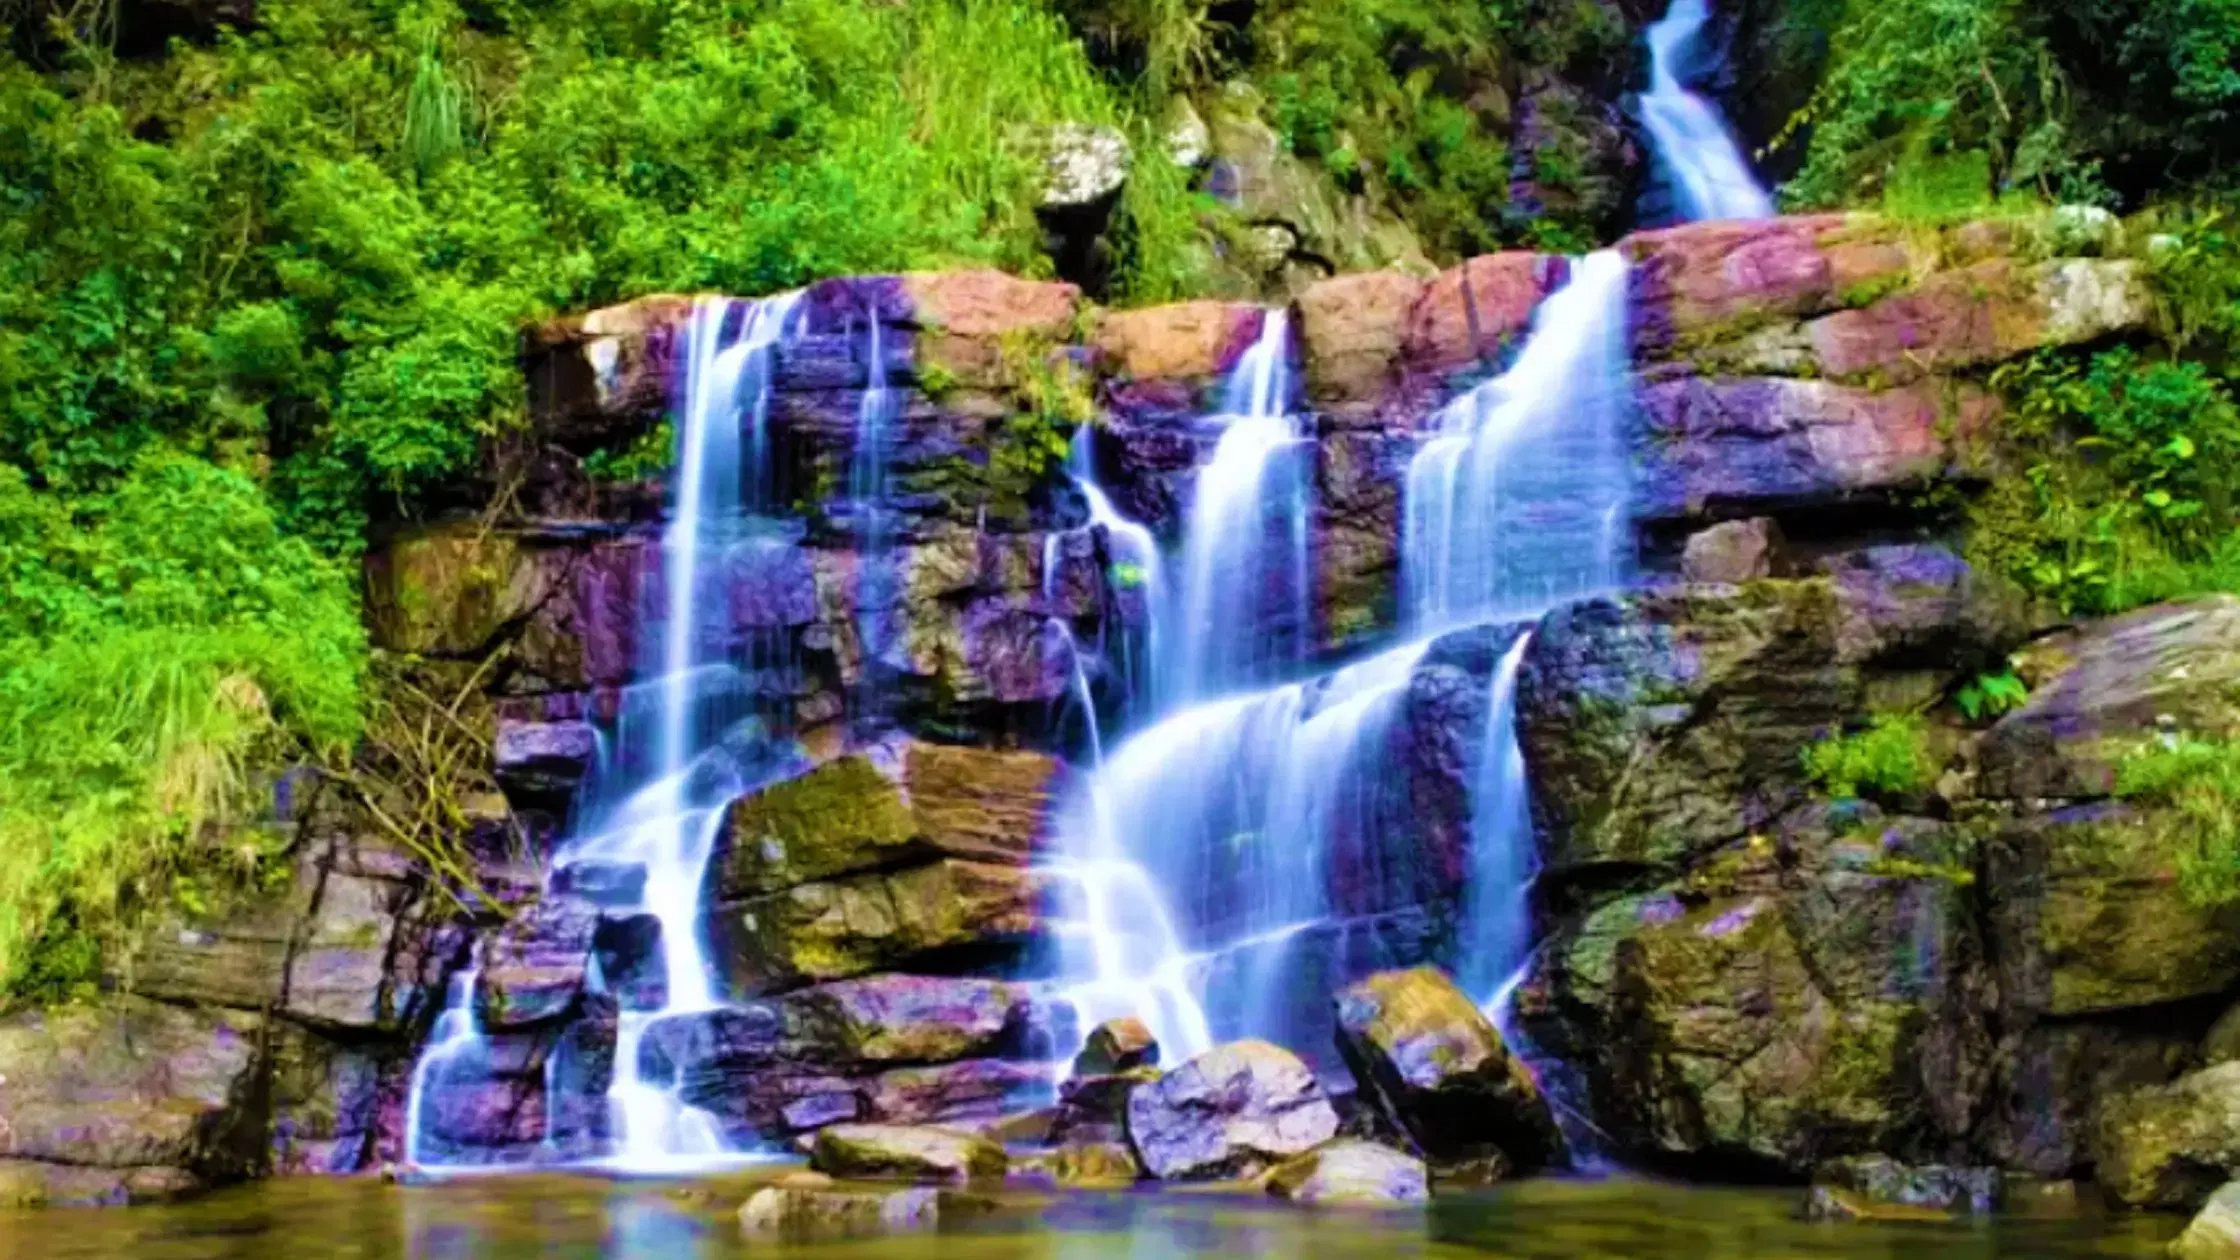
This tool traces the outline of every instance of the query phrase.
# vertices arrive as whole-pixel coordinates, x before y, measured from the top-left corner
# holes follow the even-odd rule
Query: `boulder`
[[[1208,1180],[1255,1176],[1282,1161],[1320,1145],[1336,1135],[1339,1117],[1309,1068],[1294,1055],[1266,1042],[1242,1041],[1216,1047],[1130,1094],[1126,1110],[1127,1137],[1148,1173],[1163,1180]]]
[[[1114,1141],[1068,1142],[1047,1150],[1031,1153],[1014,1161],[1014,1175],[1045,1180],[1057,1186],[1071,1188],[1123,1188],[1134,1184],[1144,1175],[1134,1153],[1125,1143]]]
[[[1802,1177],[1825,1159],[1874,1152],[1927,1159],[1968,1139],[1987,1091],[1992,1047],[1986,1021],[1992,992],[1973,933],[1966,837],[1947,825],[1853,806],[1809,808],[1705,860],[1663,888],[1610,900],[1554,933],[1515,996],[1516,1014],[1537,1045],[1584,1077],[1595,1121],[1630,1159],[1727,1167],[1756,1176]]]
[[[1424,1203],[1429,1199],[1428,1176],[1423,1161],[1391,1148],[1360,1140],[1339,1139],[1283,1162],[1268,1173],[1264,1182],[1270,1195],[1297,1203],[1319,1206],[1386,1206]]]
[[[269,1099],[258,1091],[266,1020],[261,1015],[213,1008],[191,1009],[128,997],[93,1005],[24,1010],[0,1018],[0,1160],[13,1163],[20,1198],[36,1176],[48,1201],[115,1201],[165,1196],[183,1189],[234,1181],[256,1174],[265,1164],[271,1115]],[[73,1174],[28,1165],[100,1170]]]
[[[1400,271],[1379,271],[1337,276],[1309,286],[1298,296],[1297,307],[1307,392],[1313,404],[1335,410],[1369,408],[1386,398],[1398,383],[1397,371],[1407,339],[1408,320],[1424,291],[1424,282]]]
[[[1834,379],[1871,379],[1901,383],[2002,361],[2040,348],[2079,345],[2149,326],[2155,303],[2142,264],[2129,260],[2064,259],[2028,266],[2000,257],[1928,276],[1906,290],[1859,308],[1840,311],[1814,321],[1805,328],[1813,369]]]
[[[2033,689],[2025,705],[2003,716],[1978,742],[1979,794],[2007,798],[2093,798],[2113,793],[2117,762],[2143,738],[2164,728],[2210,740],[2240,736],[2240,596],[2226,594],[2160,605],[2097,622],[2033,645],[2025,657]]]
[[[1790,216],[1758,222],[1706,222],[1632,234],[1620,244],[1633,264],[1631,285],[1638,314],[1636,336],[1640,351],[1652,355],[1781,319],[1820,314],[1836,309],[1844,295],[1903,277],[1911,265],[1911,252],[1898,231],[1859,216]]]
[[[478,1020],[485,1029],[518,1028],[560,1019],[571,1013],[582,990],[600,918],[597,906],[571,898],[547,897],[532,904],[484,939],[474,998]]]
[[[1514,251],[1471,258],[1442,272],[1424,286],[1408,314],[1403,355],[1409,372],[1436,379],[1454,374],[1481,373],[1498,364],[1523,337],[1540,302],[1567,278],[1567,260],[1528,252]]]
[[[572,590],[566,551],[545,548],[518,534],[469,524],[441,526],[406,536],[368,554],[365,564],[366,618],[373,644],[402,654],[464,658],[493,648],[505,633],[529,619],[547,603]]]
[[[2235,1005],[2219,1017],[2201,1042],[2200,1053],[2203,1066],[2211,1066],[2240,1060],[2240,1005]]]
[[[1689,536],[1682,560],[1681,578],[1688,583],[1739,584],[1775,576],[1785,567],[1783,536],[1777,521],[1764,517],[1722,523]]]
[[[2191,1073],[2168,1085],[2141,1089],[2105,1099],[2098,1116],[2094,1144],[2099,1184],[2112,1201],[2128,1206],[2170,1209],[2194,1209],[2240,1171],[2240,1063],[2229,1063]]]
[[[979,862],[1024,863],[1040,835],[1055,791],[1058,762],[1046,755],[938,745],[912,741],[900,747],[838,757],[799,777],[765,787],[735,802],[709,869],[716,896],[728,900],[770,893],[846,874],[948,856]]]
[[[1156,1066],[1159,1060],[1159,1046],[1149,1027],[1139,1018],[1131,1016],[1104,1021],[1090,1031],[1081,1050],[1075,1057],[1072,1070],[1075,1076],[1105,1076]]]
[[[1003,1177],[1009,1162],[1002,1148],[984,1137],[961,1130],[877,1124],[846,1124],[827,1127],[818,1131],[811,1156],[811,1168],[834,1176],[860,1178],[886,1178],[954,1182]]]
[[[1335,999],[1338,1045],[1368,1099],[1434,1163],[1464,1163],[1499,1153],[1513,1170],[1532,1171],[1560,1159],[1561,1140],[1532,1075],[1507,1049],[1497,1028],[1445,974],[1430,968],[1376,974],[1340,992]]]
[[[1041,145],[1045,168],[1040,204],[1046,208],[1078,207],[1100,202],[1116,194],[1126,181],[1132,156],[1127,138],[1115,128],[1071,123],[1053,125]]]
[[[1532,807],[1546,865],[1555,876],[1616,867],[1674,867],[1764,827],[1807,795],[1798,750],[1852,721],[1887,689],[1934,692],[2019,642],[2028,627],[2021,604],[2003,584],[1982,579],[1946,550],[1892,545],[1846,555],[1821,576],[1743,585],[1659,589],[1573,603],[1550,612],[1533,635],[1518,678],[1518,733],[1533,783]]]
[[[561,721],[499,721],[492,753],[493,772],[500,786],[516,801],[566,805],[598,759],[598,731],[588,722],[579,720]]]
[[[2240,1260],[2240,1182],[2228,1182],[2213,1193],[2176,1241],[2171,1244],[2170,1255],[2176,1260]]]
[[[901,281],[919,331],[914,346],[918,371],[939,368],[964,386],[986,389],[1009,387],[1015,365],[1005,362],[1006,343],[1058,344],[1072,334],[1082,298],[1079,288],[1068,283],[1028,281],[989,268],[906,274]]]
[[[1904,1219],[1934,1219],[1988,1216],[2001,1207],[2004,1175],[1997,1168],[1963,1168],[1938,1165],[1905,1165],[1880,1154],[1832,1160],[1816,1169],[1805,1209],[1809,1220]]]
[[[607,991],[616,995],[627,1009],[646,1011],[658,1010],[667,1004],[667,966],[659,918],[649,912],[607,913],[599,917],[591,944],[599,965],[599,974]]]
[[[1092,343],[1104,371],[1130,399],[1162,403],[1174,410],[1193,410],[1232,369],[1259,334],[1268,312],[1257,304],[1203,300],[1106,313],[1100,318]]]

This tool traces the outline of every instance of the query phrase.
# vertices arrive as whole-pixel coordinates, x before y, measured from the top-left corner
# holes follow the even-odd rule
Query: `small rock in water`
[[[2240,1181],[2233,1181],[2216,1190],[2183,1233],[2170,1247],[2170,1254],[2177,1260],[2240,1260]]]
[[[1369,1142],[1347,1139],[1330,1143],[1280,1165],[1269,1174],[1265,1183],[1271,1195],[1297,1203],[1323,1205],[1395,1205],[1421,1203],[1429,1198],[1427,1171],[1423,1162],[1400,1151]]]
[[[743,1232],[750,1235],[850,1235],[932,1228],[943,1219],[984,1211],[994,1206],[987,1200],[929,1187],[913,1187],[882,1190],[844,1190],[774,1184],[752,1194],[737,1214]]]
[[[1014,1164],[1015,1173],[1065,1187],[1119,1187],[1131,1185],[1141,1179],[1143,1171],[1132,1150],[1122,1142],[1105,1141],[1070,1143],[1024,1156]]]
[[[1115,1075],[1143,1067],[1155,1066],[1159,1060],[1159,1045],[1147,1025],[1137,1017],[1107,1020],[1091,1031],[1082,1050],[1074,1059],[1073,1072],[1078,1077]]]
[[[1276,1164],[1321,1145],[1336,1135],[1340,1119],[1310,1069],[1292,1053],[1264,1041],[1241,1041],[1220,1046],[1193,1059],[1157,1081],[1136,1087],[1128,1096],[1126,1111],[1127,1135],[1149,1173],[1165,1180],[1212,1180],[1260,1174]]]
[[[1820,1165],[1805,1207],[1809,1220],[1881,1220],[1936,1219],[1987,1215],[1998,1209],[2004,1187],[2003,1175],[1995,1168],[1966,1168],[1937,1165],[1905,1165],[1883,1155],[1846,1157]]]
[[[811,1157],[814,1170],[836,1176],[954,1182],[983,1178],[1002,1178],[1008,1167],[1008,1157],[1001,1146],[980,1135],[964,1131],[927,1126],[852,1124],[827,1127],[817,1133]]]

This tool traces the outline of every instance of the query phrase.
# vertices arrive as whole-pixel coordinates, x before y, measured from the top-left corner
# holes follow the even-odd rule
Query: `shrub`
[[[1917,714],[1884,714],[1875,716],[1866,729],[1847,735],[1830,736],[1806,748],[1801,755],[1806,778],[1837,799],[1850,799],[1866,794],[1901,796],[1924,792],[1933,785],[1940,766],[1929,746],[1927,722]]]
[[[2171,842],[2177,853],[2179,884],[2189,900],[2206,907],[2240,902],[2240,743],[2181,738],[2144,746],[2118,763],[2117,796],[2149,808],[2148,823]]]

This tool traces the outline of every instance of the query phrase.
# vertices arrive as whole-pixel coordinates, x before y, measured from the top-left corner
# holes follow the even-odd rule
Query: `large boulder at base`
[[[1531,1171],[1558,1159],[1561,1142],[1545,1101],[1526,1066],[1509,1053],[1497,1028],[1445,974],[1430,968],[1376,974],[1340,992],[1335,999],[1338,1041],[1343,1057],[1376,1106],[1432,1160],[1440,1163],[1476,1161],[1498,1152],[1512,1170]]]
[[[1309,1068],[1290,1052],[1263,1041],[1240,1041],[1216,1047],[1130,1094],[1126,1111],[1127,1135],[1148,1173],[1163,1180],[1213,1180],[1257,1175],[1275,1164],[1334,1138],[1340,1119]]]
[[[1554,934],[1515,997],[1517,1014],[1538,1045],[1585,1076],[1594,1117],[1627,1156],[1649,1163],[1723,1167],[1746,1175],[1803,1176],[1823,1160],[1871,1151],[1928,1159],[1966,1140],[1985,1092],[1990,1046],[1985,1017],[1992,998],[1972,932],[1965,841],[1945,824],[1855,808],[1808,810],[1695,866],[1681,881],[1607,902]]]
[[[950,1182],[1003,1177],[1009,1160],[1002,1148],[983,1136],[962,1130],[930,1127],[846,1124],[819,1129],[811,1154],[811,1166],[818,1171],[839,1177],[884,1178]]]
[[[2094,1140],[2098,1183],[2112,1200],[2126,1206],[2191,1209],[2240,1171],[2240,1062],[2200,1070],[2165,1086],[2140,1089],[2105,1100],[2100,1111]]]
[[[1999,1208],[2003,1192],[2003,1174],[1996,1167],[1964,1168],[1941,1165],[1907,1165],[1878,1154],[1830,1161],[1816,1169],[1806,1207],[1807,1218],[1835,1220],[1988,1216]]]
[[[1266,1184],[1269,1194],[1296,1203],[1327,1206],[1379,1206],[1417,1204],[1429,1199],[1428,1175],[1423,1161],[1395,1149],[1364,1141],[1341,1139],[1285,1161],[1267,1174]]]
[[[2229,1182],[2213,1193],[2177,1240],[2172,1243],[2170,1253],[2174,1260],[2240,1260],[2240,1182]]]
[[[42,1174],[49,1199],[115,1201],[169,1194],[182,1189],[242,1179],[261,1170],[267,1157],[269,1102],[258,1093],[266,1021],[260,1015],[215,1009],[186,1009],[135,998],[121,998],[95,1005],[22,1011],[0,1019],[0,1160],[16,1162],[18,1183],[29,1182],[28,1164],[111,1171],[122,1193],[109,1193],[90,1183],[101,1178]]]
[[[2215,595],[2136,611],[2033,644],[2024,657],[2033,688],[2027,703],[2001,719],[1978,744],[1979,792],[1987,796],[2021,798],[2099,798],[2113,792],[2117,762],[2146,736],[2169,724],[2182,733],[2215,740],[2240,735],[2240,595]]]

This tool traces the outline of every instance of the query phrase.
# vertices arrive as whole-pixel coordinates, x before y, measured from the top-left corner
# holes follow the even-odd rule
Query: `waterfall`
[[[1709,17],[1706,0],[1672,0],[1665,17],[1646,30],[1651,56],[1651,86],[1640,98],[1642,120],[1661,165],[1670,178],[1678,214],[1684,220],[1766,218],[1775,213],[1769,195],[1759,185],[1740,148],[1713,105],[1687,88],[1682,77]]]
[[[855,523],[857,539],[856,609],[861,673],[850,720],[859,726],[884,718],[879,673],[896,647],[893,622],[898,594],[889,551],[888,455],[901,398],[889,387],[883,327],[875,309],[868,316],[867,385],[859,404],[854,447],[849,474],[849,509]]]
[[[1283,311],[1269,311],[1256,342],[1240,360],[1224,392],[1219,437],[1212,459],[1198,472],[1184,538],[1178,620],[1161,637],[1175,658],[1157,665],[1163,708],[1193,703],[1276,680],[1296,670],[1311,636],[1308,511],[1314,449],[1299,417],[1290,414],[1289,320]]]
[[[1625,580],[1632,472],[1622,425],[1630,402],[1625,261],[1613,250],[1577,261],[1570,281],[1537,310],[1529,338],[1511,369],[1448,404],[1410,465],[1405,488],[1402,587],[1410,621],[1423,635],[1487,622],[1532,620],[1557,603],[1618,586]],[[1530,637],[1520,632],[1504,653],[1489,687],[1486,731],[1472,787],[1471,861],[1456,971],[1466,990],[1490,1003],[1523,960],[1529,944],[1526,892],[1533,868],[1527,782],[1515,721],[1515,686]]]
[[[647,643],[646,681],[624,688],[614,731],[580,797],[573,827],[553,858],[554,875],[582,863],[643,870],[644,882],[634,904],[606,906],[609,917],[648,917],[657,925],[662,985],[653,1005],[636,1005],[642,995],[621,991],[608,1105],[612,1134],[610,1165],[631,1170],[694,1168],[728,1155],[715,1118],[680,1101],[674,1080],[647,1079],[639,1051],[649,1028],[663,1020],[721,1006],[701,931],[700,899],[705,870],[730,802],[776,774],[790,750],[768,737],[760,712],[765,685],[753,668],[783,663],[760,658],[752,635],[742,648],[726,614],[732,565],[768,547],[792,545],[770,536],[771,524],[748,514],[775,497],[764,437],[775,348],[793,328],[799,294],[754,302],[707,298],[696,305],[686,331],[674,508],[661,542],[661,603],[641,614],[663,632]],[[447,1088],[486,1037],[474,1022],[474,973],[468,972],[414,1072],[406,1147],[419,1162],[429,1091]],[[545,1104],[548,1122],[562,1100],[548,1092]],[[595,966],[588,987],[602,987]]]

